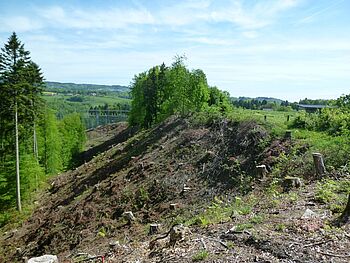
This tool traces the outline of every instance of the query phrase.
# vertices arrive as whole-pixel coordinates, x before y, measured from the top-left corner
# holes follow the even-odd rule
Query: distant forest
[[[123,98],[130,98],[129,90],[130,91],[129,87],[120,85],[109,85],[87,84],[65,83],[46,81],[44,86],[46,86],[45,91],[50,92],[55,92],[63,94],[70,94],[74,95],[78,94],[85,95],[92,95],[90,94],[99,95],[116,95]]]
[[[284,101],[276,98],[260,97],[254,98],[244,97],[240,97],[236,98],[232,96],[230,99],[232,104],[236,107],[240,107],[242,108],[255,110],[270,109],[281,111],[296,110],[298,109],[298,104],[311,105],[335,105],[336,101],[334,100],[315,99],[315,100],[304,98],[306,99],[299,100],[299,102],[290,102],[287,100]]]

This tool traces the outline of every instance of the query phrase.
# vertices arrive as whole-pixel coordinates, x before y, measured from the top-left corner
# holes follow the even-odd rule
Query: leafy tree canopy
[[[227,93],[222,92],[215,87],[209,87],[205,73],[201,69],[189,70],[185,64],[186,56],[176,56],[172,64],[169,68],[164,64],[152,67],[152,68],[135,76],[131,84],[132,108],[128,118],[131,125],[139,125],[143,127],[148,127],[163,120],[167,117],[173,114],[177,114],[186,115],[193,112],[198,112],[206,109],[209,107],[216,107],[221,111],[225,111],[230,108],[229,97]]]

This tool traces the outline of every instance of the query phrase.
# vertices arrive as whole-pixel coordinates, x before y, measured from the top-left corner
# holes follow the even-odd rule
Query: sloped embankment
[[[65,262],[69,262],[69,255],[81,251],[96,255],[105,251],[111,241],[118,240],[126,244],[135,244],[151,240],[147,233],[149,223],[163,223],[164,229],[168,229],[174,221],[175,215],[169,204],[177,204],[179,213],[196,215],[217,196],[225,194],[232,197],[239,192],[249,192],[255,178],[255,166],[261,162],[272,165],[274,160],[271,155],[277,156],[282,152],[288,152],[290,148],[289,142],[280,141],[272,150],[266,150],[271,143],[267,130],[253,122],[234,123],[223,120],[205,125],[190,125],[187,119],[173,117],[150,130],[138,132],[124,124],[117,126],[117,133],[107,141],[92,147],[82,155],[83,164],[74,170],[58,176],[53,180],[50,189],[39,199],[40,203],[31,218],[11,237],[4,242],[5,258],[19,260],[25,256],[30,257],[47,253],[56,254]],[[123,217],[124,211],[132,211],[137,221],[130,225]],[[115,262],[127,260],[119,258]],[[184,192],[184,188],[191,189]]]

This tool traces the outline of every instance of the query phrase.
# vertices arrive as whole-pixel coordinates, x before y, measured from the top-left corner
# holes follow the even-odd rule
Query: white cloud
[[[183,41],[193,44],[202,44],[218,46],[230,46],[238,43],[236,42],[238,41],[234,40],[225,38],[205,37],[187,37],[189,38],[184,38]]]
[[[255,31],[246,31],[242,32],[242,35],[247,38],[252,39],[258,37],[258,33]]]
[[[220,10],[214,11],[211,13],[211,17],[214,21],[221,22],[230,22],[241,28],[246,29],[258,29],[263,28],[275,22],[275,21],[281,14],[283,12],[289,9],[297,6],[300,2],[300,0],[283,0],[273,1],[261,1],[253,6],[245,7],[242,1],[232,1],[230,5],[225,7]]]
[[[43,27],[43,24],[31,18],[29,18],[25,16],[2,16],[4,17],[0,17],[0,32],[12,32],[10,31],[22,32],[31,31],[39,29]]]
[[[316,10],[311,12],[310,14],[303,18],[298,21],[297,24],[304,24],[313,22],[316,18],[327,11],[335,6],[339,5],[341,3],[345,1],[343,0],[342,0],[335,2],[331,2],[330,4],[323,8],[319,9]]]
[[[39,15],[46,19],[51,26],[58,27],[81,29],[119,29],[127,26],[131,24],[154,24],[154,19],[151,13],[145,10],[129,9],[123,9],[115,8],[108,10],[87,10],[79,9],[65,10],[61,7],[57,6],[39,10]]]
[[[251,6],[244,5],[244,1],[230,1],[229,4],[217,6],[215,2],[208,0],[193,0],[168,6],[163,4],[157,9],[148,10],[140,4],[136,4],[136,7],[103,9],[73,8],[58,6],[47,6],[36,9],[36,15],[26,16],[17,16],[0,18],[0,22],[5,30],[10,27],[17,31],[27,31],[49,27],[64,29],[68,28],[75,29],[122,29],[134,25],[153,25],[166,26],[170,29],[177,27],[192,26],[197,23],[205,26],[206,23],[228,22],[233,24],[240,28],[251,31],[255,29],[263,28],[273,23],[280,13],[297,5],[300,0],[293,0],[263,1]]]

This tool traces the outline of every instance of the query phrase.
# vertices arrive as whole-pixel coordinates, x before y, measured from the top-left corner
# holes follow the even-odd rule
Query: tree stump
[[[57,256],[55,255],[42,255],[44,256],[36,257],[32,258],[28,260],[28,263],[57,263],[59,262]]]
[[[115,241],[110,241],[109,244],[110,249],[111,249],[115,250],[119,245],[120,247],[120,245],[119,241],[117,241],[113,240]]]
[[[160,229],[160,224],[150,224],[149,233],[149,235],[152,235],[158,233]]]
[[[296,177],[287,177],[283,180],[282,185],[284,189],[284,191],[287,191],[293,188],[298,188],[302,186],[302,182],[300,178]]]
[[[258,178],[262,179],[265,178],[266,174],[267,176],[268,171],[266,167],[266,165],[259,165],[255,167],[257,168],[256,169]]]
[[[284,139],[289,140],[293,139],[292,138],[292,131],[289,130],[288,129],[285,133]]]
[[[322,155],[319,153],[314,153],[312,154],[315,168],[316,172],[316,176],[320,177],[326,173],[325,165],[324,164]]]
[[[176,242],[183,240],[185,237],[186,233],[188,233],[189,229],[181,224],[180,225],[176,225],[172,227],[169,233],[170,237],[169,242],[170,245],[174,246]]]
[[[131,211],[127,211],[123,213],[124,218],[128,220],[129,223],[131,223],[131,222],[136,220],[136,219],[132,212]]]
[[[185,184],[183,185],[182,194],[183,194],[190,191],[192,189]]]
[[[348,201],[346,207],[341,216],[341,221],[346,222],[349,220],[350,214],[350,192],[348,196]]]
[[[178,204],[176,203],[171,203],[169,206],[171,211],[172,210],[176,210],[177,207],[178,209]]]

